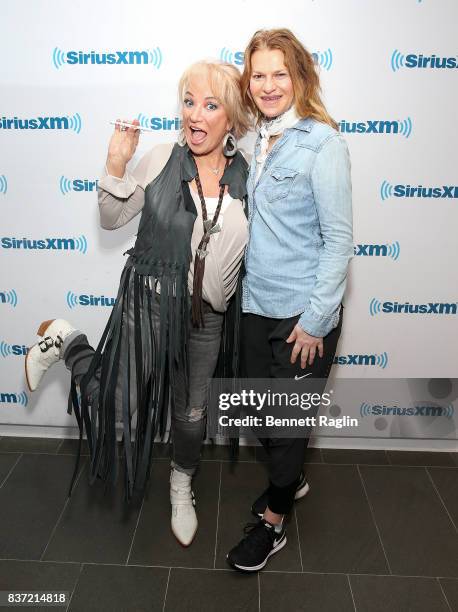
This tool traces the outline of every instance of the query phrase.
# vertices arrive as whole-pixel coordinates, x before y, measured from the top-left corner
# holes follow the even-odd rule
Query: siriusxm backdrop
[[[175,140],[180,125],[175,88],[180,74],[191,61],[210,57],[224,59],[242,68],[244,47],[255,29],[289,26],[313,53],[320,72],[326,104],[348,142],[352,158],[355,250],[346,297],[345,323],[334,370],[336,378],[454,378],[458,361],[458,277],[457,266],[458,189],[456,157],[458,72],[456,36],[458,6],[455,0],[289,0],[283,2],[235,0],[227,4],[196,0],[192,3],[115,0],[94,2],[86,0],[2,0],[1,5],[0,206],[1,219],[0,238],[0,435],[16,432],[51,435],[73,432],[74,419],[66,414],[68,375],[62,365],[51,370],[40,390],[32,395],[26,389],[23,371],[24,356],[42,319],[66,317],[96,344],[110,312],[124,260],[123,252],[133,244],[138,218],[117,232],[106,232],[99,227],[96,199],[97,179],[103,167],[113,118],[136,118],[155,132],[142,134],[135,160],[155,143]],[[418,439],[404,445],[447,447],[447,441],[427,442]],[[443,418],[454,419],[449,403]],[[254,139],[248,136],[245,145],[249,150]],[[372,402],[366,395],[364,413]],[[352,441],[338,440],[342,446],[352,445]]]

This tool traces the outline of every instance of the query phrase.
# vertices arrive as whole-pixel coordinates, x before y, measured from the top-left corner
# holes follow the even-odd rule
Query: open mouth
[[[191,127],[190,126],[191,138],[191,143],[195,145],[201,144],[205,139],[207,135],[207,132],[199,128]]]

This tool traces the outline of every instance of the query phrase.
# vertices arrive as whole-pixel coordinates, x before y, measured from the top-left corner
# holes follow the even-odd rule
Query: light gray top
[[[248,226],[241,200],[232,199],[227,193],[223,201],[220,217],[221,232],[212,235],[207,246],[208,253],[206,257],[202,291],[203,298],[218,312],[224,312],[227,307],[227,302],[234,293],[245,247],[248,239]],[[121,179],[108,174],[106,170],[98,185],[98,198],[101,227],[109,230],[116,229],[126,224],[140,212],[144,205],[145,187],[157,177],[164,167],[170,156],[174,143],[156,145],[144,155],[132,172],[127,170]],[[197,211],[197,215],[191,239],[192,258],[188,278],[188,288],[192,295],[194,262],[195,252],[203,234],[202,208],[198,195],[190,189]],[[218,198],[205,198],[207,207],[208,217],[212,218]]]

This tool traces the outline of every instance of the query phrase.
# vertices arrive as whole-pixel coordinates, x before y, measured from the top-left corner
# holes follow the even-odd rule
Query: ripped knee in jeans
[[[187,414],[187,418],[188,422],[197,422],[201,420],[205,417],[206,411],[206,407],[198,407],[194,408],[191,408]]]

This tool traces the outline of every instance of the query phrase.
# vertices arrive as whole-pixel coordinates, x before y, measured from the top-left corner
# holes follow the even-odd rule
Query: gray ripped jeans
[[[184,381],[184,372],[177,370],[173,389],[175,408],[171,415],[171,431],[173,447],[172,467],[192,476],[198,467],[206,420],[208,379],[212,377],[217,363],[222,332],[223,314],[213,310],[209,304],[204,303],[204,328],[190,327],[188,345],[189,391],[189,401],[186,403],[186,391]],[[66,367],[71,371],[73,380],[78,385],[88,369],[94,353],[93,347],[89,345],[86,335],[77,329],[63,343],[63,353]],[[157,293],[153,302],[153,322],[156,333],[159,338],[159,301]],[[92,398],[98,394],[99,372],[96,372],[87,389]],[[129,321],[129,329],[134,329],[134,321]]]

